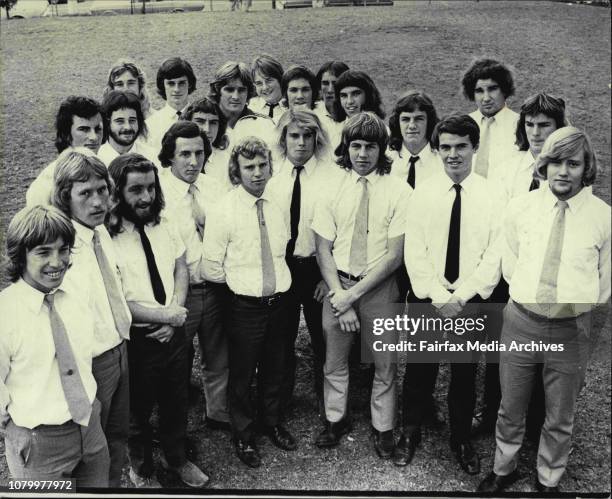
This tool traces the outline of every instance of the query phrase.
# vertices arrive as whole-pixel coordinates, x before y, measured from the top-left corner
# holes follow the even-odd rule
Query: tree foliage
[[[8,20],[10,17],[10,11],[17,2],[17,0],[0,0],[0,9],[3,8],[5,9],[7,18]]]

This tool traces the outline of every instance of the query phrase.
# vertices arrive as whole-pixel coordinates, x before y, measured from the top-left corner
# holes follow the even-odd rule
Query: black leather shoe
[[[373,428],[374,447],[375,451],[381,459],[389,459],[392,457],[395,446],[395,442],[393,432],[392,430],[381,432]]]
[[[235,445],[236,453],[240,460],[248,466],[252,468],[258,468],[261,464],[261,458],[258,450],[254,440],[248,442],[244,440],[240,439],[235,439]]]
[[[205,416],[205,421],[206,427],[212,430],[231,431],[231,426],[229,422],[220,421],[212,418],[206,417]]]
[[[558,493],[559,491],[559,487],[557,486],[553,486],[553,487],[542,485],[536,477],[536,479],[535,486],[537,491],[541,493],[548,494]]]
[[[266,434],[274,445],[281,449],[289,451],[295,450],[297,447],[297,443],[289,432],[281,425],[275,425],[277,426],[267,427],[264,430],[264,434]]]
[[[480,472],[480,461],[470,442],[464,442],[451,447],[451,448],[454,453],[461,468],[467,473],[474,476]]]
[[[315,442],[315,445],[322,448],[332,447],[339,444],[341,436],[350,432],[353,428],[346,418],[338,422],[332,423],[326,420],[324,430],[320,433]]]
[[[416,431],[407,437],[403,434],[402,434],[394,451],[393,459],[393,463],[398,466],[407,466],[413,459],[416,449],[421,441],[421,431]]]
[[[519,479],[518,471],[516,469],[508,475],[502,476],[498,475],[491,471],[478,486],[477,492],[491,493],[495,493],[503,491]]]

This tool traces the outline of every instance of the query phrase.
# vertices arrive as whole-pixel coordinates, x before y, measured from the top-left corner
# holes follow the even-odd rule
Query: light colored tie
[[[264,200],[260,198],[256,201],[258,221],[260,234],[261,255],[262,267],[262,296],[269,296],[274,294],[276,289],[276,281],[275,272],[271,248],[266,225],[263,210],[263,204]]]
[[[368,210],[369,200],[367,182],[367,178],[361,176],[358,181],[361,183],[362,189],[361,199],[356,213],[349,258],[349,273],[355,276],[360,276],[366,272],[367,268],[367,244],[368,222]]]
[[[569,204],[565,201],[559,200],[556,205],[558,210],[553,221],[547,246],[544,261],[536,295],[536,300],[538,304],[553,304],[557,303],[557,283],[565,230],[565,211]]]
[[[73,421],[83,426],[87,426],[91,415],[92,407],[81,379],[74,355],[68,338],[64,324],[54,305],[55,294],[46,294],[44,300],[49,310],[50,322],[59,370],[60,378],[65,398]],[[62,292],[57,290],[56,294]]]
[[[126,311],[126,307],[122,293],[119,288],[112,268],[106,256],[102,247],[98,230],[94,229],[93,243],[94,251],[103,280],[104,285],[116,328],[122,339],[129,339],[129,333],[131,322]]]
[[[191,198],[191,204],[192,214],[195,224],[198,235],[200,240],[203,240],[204,229],[204,225],[205,217],[204,212],[198,201],[198,195],[199,191],[198,187],[194,184],[190,184],[188,191]]]
[[[489,118],[484,117],[482,121],[480,140],[480,144],[478,150],[476,159],[475,172],[485,178],[488,176],[489,162],[490,136],[490,127],[495,120],[494,116]]]

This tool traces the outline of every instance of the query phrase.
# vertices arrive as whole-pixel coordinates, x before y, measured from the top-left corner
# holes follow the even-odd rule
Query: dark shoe
[[[538,492],[548,494],[559,493],[559,487],[557,486],[553,486],[553,487],[542,485],[536,477],[535,487]]]
[[[268,436],[273,444],[279,448],[284,450],[291,451],[297,449],[297,443],[289,432],[281,425],[275,425],[277,426],[268,427],[264,429],[264,434]]]
[[[169,464],[162,453],[160,456],[160,462],[163,469],[174,472],[185,485],[194,488],[200,488],[205,486],[209,481],[208,475],[198,468],[195,464],[188,460],[187,460],[180,466],[176,467],[169,465]]]
[[[416,449],[421,441],[421,431],[417,431],[406,437],[403,433],[394,451],[393,459],[393,463],[398,466],[407,466],[413,459]]]
[[[337,423],[332,423],[326,420],[324,430],[320,433],[315,442],[315,445],[322,448],[332,447],[339,444],[341,436],[348,433],[353,429],[349,421],[345,418]]]
[[[261,458],[258,450],[254,440],[248,442],[244,440],[240,439],[235,439],[235,447],[236,453],[240,460],[248,466],[254,468],[258,468],[261,464]]]
[[[498,475],[491,471],[482,482],[478,486],[477,492],[491,493],[495,493],[503,491],[519,479],[518,471],[516,469],[508,475],[502,476]]]
[[[231,431],[231,426],[229,422],[226,422],[213,419],[206,416],[205,421],[206,427],[212,430],[229,431]]]
[[[477,475],[480,471],[480,461],[470,442],[464,442],[455,446],[451,446],[451,449],[455,455],[460,466],[465,472],[471,475]]]
[[[395,446],[395,442],[393,432],[393,430],[390,430],[381,432],[373,428],[374,448],[376,452],[381,459],[389,459],[392,457]]]

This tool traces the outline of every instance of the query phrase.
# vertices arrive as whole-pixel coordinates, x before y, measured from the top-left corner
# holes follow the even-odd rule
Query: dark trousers
[[[235,437],[249,441],[253,436],[254,430],[253,426],[257,419],[265,426],[274,426],[280,423],[281,392],[286,371],[286,355],[289,338],[287,323],[287,294],[281,294],[265,302],[261,299],[234,295],[231,300],[229,334],[229,372],[228,399],[231,424]],[[250,396],[250,388],[257,368],[258,412]]]
[[[450,427],[450,445],[457,445],[470,439],[472,417],[476,400],[475,389],[477,357],[470,354],[471,362],[467,358],[462,362],[450,362],[451,376],[447,398]],[[403,384],[403,410],[402,421],[404,434],[409,435],[419,430],[425,416],[431,405],[431,398],[439,368],[437,363],[407,363]],[[461,336],[449,333],[448,340],[457,343],[465,343],[476,339],[476,335],[467,333]],[[478,295],[468,303],[472,304],[481,303],[482,299]],[[432,305],[431,315],[438,314]],[[420,304],[427,301],[420,300]]]
[[[322,400],[323,392],[323,366],[325,359],[325,346],[322,328],[322,304],[314,299],[315,290],[322,277],[315,257],[303,258],[299,259],[291,257],[286,259],[291,273],[292,283],[287,298],[288,332],[287,347],[287,359],[286,372],[283,384],[283,404],[284,408],[291,400],[295,383],[296,358],[295,353],[295,341],[298,333],[301,307],[303,307],[304,316],[309,331],[314,358],[314,388],[318,400]]]
[[[159,434],[161,446],[166,459],[171,466],[178,467],[186,461],[185,449],[188,403],[188,350],[183,328],[176,328],[172,339],[166,344],[144,336],[154,330],[136,327],[132,327],[129,346],[131,422],[129,442],[129,454],[131,465],[137,473],[143,476],[150,476],[153,472],[151,416],[156,402],[159,406]]]

